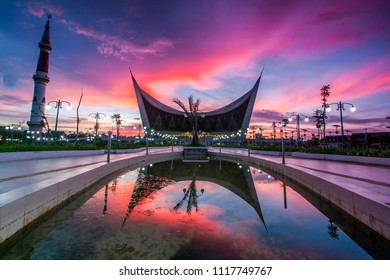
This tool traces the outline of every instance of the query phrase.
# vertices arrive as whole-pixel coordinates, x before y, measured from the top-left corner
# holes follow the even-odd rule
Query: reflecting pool
[[[291,186],[254,167],[235,162],[211,160],[207,163],[184,163],[178,160],[150,164],[138,169],[124,172],[116,177],[91,188],[39,224],[16,244],[0,254],[1,259],[147,259],[151,260],[172,259],[368,259],[374,258],[354,240],[347,235],[332,218],[326,216],[323,209],[319,210]]]

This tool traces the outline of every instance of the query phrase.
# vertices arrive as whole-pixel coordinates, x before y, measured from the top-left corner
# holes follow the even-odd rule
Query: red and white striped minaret
[[[37,132],[37,131],[41,133],[45,123],[45,108],[46,98],[45,100],[46,86],[50,80],[48,75],[49,63],[49,55],[52,48],[50,38],[50,22],[51,16],[49,15],[41,41],[39,43],[40,53],[38,62],[35,74],[33,75],[34,85],[34,93],[32,102],[32,106],[30,118],[30,121],[27,122],[30,131]]]

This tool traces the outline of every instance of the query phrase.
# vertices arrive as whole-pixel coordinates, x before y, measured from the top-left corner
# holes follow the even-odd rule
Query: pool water
[[[339,227],[334,221],[325,215],[289,186],[256,168],[229,161],[211,160],[207,163],[184,163],[179,160],[151,164],[135,170],[130,170],[110,181],[92,188],[37,226],[34,230],[27,234],[12,248],[0,254],[1,259],[142,259],[155,260],[178,259],[373,259],[370,255],[345,233]]]

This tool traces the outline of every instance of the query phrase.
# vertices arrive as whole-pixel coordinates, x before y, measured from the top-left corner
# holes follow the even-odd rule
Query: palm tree
[[[322,98],[323,116],[323,128],[324,146],[326,145],[325,137],[326,139],[326,118],[327,120],[326,111],[327,106],[328,108],[327,99],[331,93],[330,90],[330,85],[324,85],[320,90],[320,94]]]
[[[318,109],[316,111],[315,109],[313,116],[315,124],[316,122],[316,127],[318,130],[318,136],[320,140],[321,136],[321,129],[324,124],[324,118],[323,111]]]
[[[192,143],[193,146],[199,145],[198,130],[198,120],[199,116],[204,117],[205,115],[199,110],[200,100],[201,99],[194,100],[192,95],[191,94],[188,98],[189,109],[187,109],[183,102],[178,99],[179,98],[174,98],[173,101],[175,103],[184,111],[184,116],[188,121],[191,127],[193,136]]]
[[[120,125],[124,122],[121,118],[121,115],[118,113],[111,116],[112,121],[113,119],[113,124],[117,125],[116,126],[117,132],[117,144],[119,141],[119,135]]]

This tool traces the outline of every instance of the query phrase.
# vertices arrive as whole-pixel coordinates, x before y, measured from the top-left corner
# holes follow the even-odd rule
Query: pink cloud
[[[33,2],[29,2],[27,9],[29,13],[35,16],[42,17],[45,13],[45,11],[43,7],[38,5],[37,3]]]
[[[29,1],[27,7],[27,11],[31,14],[38,17],[41,17],[47,13],[55,16],[59,16],[63,14],[63,9],[58,6],[54,4],[46,4],[38,3],[34,1]]]
[[[372,61],[358,68],[354,71],[349,71],[341,75],[334,80],[333,85],[333,90],[332,98],[339,99],[345,98],[352,99],[390,90],[390,57],[389,57],[376,61]]]
[[[158,38],[151,42],[142,46],[126,40],[118,36],[107,35],[104,33],[99,32],[90,27],[86,27],[81,25],[74,21],[64,19],[60,21],[69,27],[70,30],[77,34],[82,35],[93,40],[97,42],[97,46],[96,47],[99,53],[105,56],[112,56],[124,61],[128,61],[130,54],[142,60],[146,55],[150,55],[159,56],[165,53],[169,49],[173,47],[173,42],[168,39],[164,38]]]

